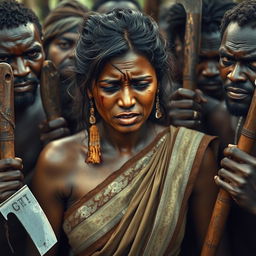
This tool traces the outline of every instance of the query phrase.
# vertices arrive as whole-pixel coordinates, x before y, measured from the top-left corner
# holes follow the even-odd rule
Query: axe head
[[[202,6],[202,0],[176,0],[175,3],[177,3],[182,4],[187,14],[188,13],[201,14]]]
[[[18,219],[24,227],[28,233],[34,243],[40,254],[40,255],[44,255],[57,241],[55,234],[47,218],[39,204],[32,193],[29,188],[25,185],[19,190],[5,201],[0,204],[0,211],[7,221],[8,214],[13,213]]]

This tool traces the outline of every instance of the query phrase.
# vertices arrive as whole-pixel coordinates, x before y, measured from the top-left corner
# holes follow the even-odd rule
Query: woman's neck
[[[121,154],[131,154],[139,151],[149,144],[157,134],[157,130],[156,125],[155,125],[149,121],[148,120],[138,131],[127,133],[122,133],[115,130],[111,127],[109,125],[103,124],[103,122],[99,124],[100,134],[101,134],[102,148],[106,150],[113,150],[117,151]]]

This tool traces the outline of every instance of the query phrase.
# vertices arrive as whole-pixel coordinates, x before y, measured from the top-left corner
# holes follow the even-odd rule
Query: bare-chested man
[[[40,72],[45,56],[42,44],[42,33],[41,26],[38,19],[32,11],[16,1],[10,0],[0,1],[0,62],[6,62],[10,64],[13,70],[14,76],[15,110],[15,152],[20,158],[0,160],[0,202],[2,202],[21,187],[24,184],[23,177],[28,179],[34,166],[38,156],[42,148],[42,144],[40,140],[40,133],[37,125],[45,118],[38,89],[40,80]],[[55,133],[49,133],[52,139],[63,136],[67,130],[63,128],[61,122],[60,126],[54,124]],[[1,237],[1,254],[7,256],[10,251],[7,247],[6,239]],[[4,236],[3,226],[1,224],[0,229],[1,236]],[[10,232],[11,237],[14,233]],[[22,255],[20,251],[18,255]]]

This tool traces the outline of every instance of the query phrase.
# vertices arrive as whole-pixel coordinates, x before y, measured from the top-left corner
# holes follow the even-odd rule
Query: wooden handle
[[[151,16],[156,22],[158,21],[159,11],[160,4],[160,0],[146,0],[146,2],[144,4],[144,12]]]
[[[41,73],[41,78],[40,89],[43,107],[47,117],[47,120],[50,121],[57,118],[61,116],[61,112],[60,93],[60,82],[59,75],[56,68],[52,62],[48,60],[45,60],[43,66]]]
[[[214,208],[206,237],[204,243],[202,251],[200,256],[215,256],[224,230],[226,221],[229,213],[230,208],[231,198],[229,194],[225,190],[220,189]],[[256,138],[256,90],[255,90],[247,116],[242,131],[238,144],[238,148],[248,153],[250,153],[254,145]]]
[[[0,159],[7,158],[15,158],[14,143],[14,130],[15,126],[14,115],[14,97],[13,78],[13,74],[12,69],[10,65],[6,63],[0,63]]]
[[[199,13],[187,13],[187,17],[184,48],[184,57],[183,78],[183,88],[191,89],[193,90],[197,88],[196,80],[196,66],[198,62],[198,58],[201,29],[201,14]]]

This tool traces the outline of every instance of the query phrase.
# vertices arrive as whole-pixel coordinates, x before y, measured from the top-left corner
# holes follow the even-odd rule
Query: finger
[[[19,170],[12,170],[14,171],[10,171],[2,172],[0,174],[0,182],[4,182],[8,181],[17,180],[23,181],[24,180],[24,176],[22,172]]]
[[[214,180],[216,184],[217,185],[221,188],[228,192],[230,195],[235,197],[239,195],[240,194],[240,190],[231,184],[230,184],[226,182],[219,178],[221,177],[217,176],[216,176],[215,175]]]
[[[242,162],[250,164],[256,167],[256,158],[250,155],[236,147],[228,147],[224,149],[224,155],[228,157],[230,157],[238,162]]]
[[[225,182],[230,183],[236,184],[236,186],[242,188],[245,184],[245,180],[240,176],[223,168],[221,169],[220,169],[218,173],[219,177],[223,180],[225,180]]]
[[[7,192],[0,193],[0,203],[2,203],[3,202],[16,192],[17,192],[17,191],[19,188],[17,190],[5,191]]]
[[[202,108],[202,106],[198,103],[192,100],[184,99],[180,100],[174,100],[170,101],[168,105],[169,109],[188,109],[192,110],[199,111],[201,112]]]
[[[4,193],[4,192],[13,190],[17,190],[23,186],[23,182],[19,180],[16,180],[12,181],[0,182],[0,194]]]
[[[196,92],[195,97],[195,101],[199,103],[207,103],[207,98],[204,96],[203,92],[199,89],[195,89],[195,94]]]
[[[50,129],[54,129],[63,127],[67,126],[67,124],[66,120],[62,117],[59,117],[55,119],[48,122],[48,125]]]
[[[43,120],[38,126],[40,130],[45,129],[44,127],[47,126],[47,120]]]
[[[181,88],[180,88],[173,92],[170,98],[172,100],[177,100],[186,98],[187,99],[194,99],[195,95],[195,92],[189,89]]]
[[[201,116],[201,114],[199,112],[191,110],[182,110],[178,109],[180,110],[174,110],[169,112],[169,116],[171,120],[200,120]]]
[[[241,167],[242,169],[244,165],[235,161],[230,158],[225,157],[225,158],[222,159],[220,164],[221,166],[222,167],[229,170],[234,173],[240,173],[241,171]],[[241,166],[242,165],[242,168]]]
[[[1,159],[0,162],[0,172],[3,171],[9,170],[11,169],[15,170],[17,169],[21,170],[23,169],[22,160],[19,158],[4,158],[6,159]]]
[[[199,119],[199,121],[195,120],[174,120],[173,122],[172,120],[172,125],[176,126],[177,127],[184,127],[188,128],[195,129],[199,127],[201,123]]]
[[[70,130],[67,128],[59,128],[59,129],[43,134],[40,137],[41,141],[49,143],[47,142],[64,137],[70,134]]]
[[[58,117],[60,118],[57,118],[48,122],[41,123],[41,126],[40,124],[39,128],[42,134],[43,133],[47,133],[53,130],[58,128],[65,127],[67,126],[67,122],[66,121],[63,117]]]

